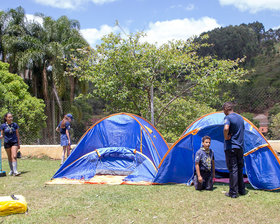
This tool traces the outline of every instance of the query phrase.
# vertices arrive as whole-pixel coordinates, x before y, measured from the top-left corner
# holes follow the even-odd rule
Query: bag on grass
[[[27,210],[27,204],[25,198],[21,195],[13,195],[9,196],[4,196],[0,197],[0,217],[18,213],[25,213]]]
[[[17,153],[17,158],[21,158],[22,156],[21,152],[19,150]]]

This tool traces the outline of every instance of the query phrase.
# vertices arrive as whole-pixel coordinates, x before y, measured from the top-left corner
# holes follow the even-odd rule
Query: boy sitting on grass
[[[215,177],[214,152],[210,149],[211,139],[209,136],[204,136],[202,139],[202,145],[203,147],[199,149],[196,153],[195,158],[195,169],[196,173],[194,177],[194,185],[196,190],[204,190],[202,189],[209,190],[213,190],[213,180]]]

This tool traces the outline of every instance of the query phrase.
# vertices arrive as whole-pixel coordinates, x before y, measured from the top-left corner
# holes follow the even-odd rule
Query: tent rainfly
[[[144,119],[136,115],[127,113],[117,113],[109,116],[101,120],[92,126],[83,136],[73,151],[64,163],[53,176],[53,180],[59,178],[78,180],[89,180],[96,175],[117,175],[124,176],[124,182],[148,182],[152,183],[157,172],[157,168],[162,158],[168,150],[168,145],[160,134],[153,125]]]
[[[221,172],[228,172],[226,165],[224,151],[224,138],[223,134],[224,120],[225,115],[221,112],[217,112],[215,113],[207,114],[194,122],[187,128],[179,140],[171,146],[167,153],[164,156],[159,166],[157,175],[154,181],[156,183],[183,183],[188,184],[192,181],[194,173],[194,156],[196,152],[201,146],[201,140],[203,136],[207,135],[211,137],[211,148],[214,152],[215,158],[215,169]],[[250,121],[243,117],[245,126],[244,151],[244,170],[248,177],[250,184],[256,189],[273,190],[280,189],[280,162],[279,158],[265,138],[259,131]]]

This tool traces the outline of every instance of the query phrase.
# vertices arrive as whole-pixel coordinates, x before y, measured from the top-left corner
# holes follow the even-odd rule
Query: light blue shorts
[[[61,139],[60,137],[61,145],[62,146],[67,146],[68,144],[68,139],[66,134],[61,134]]]

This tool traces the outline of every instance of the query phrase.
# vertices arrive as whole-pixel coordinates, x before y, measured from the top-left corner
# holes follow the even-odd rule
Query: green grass
[[[201,191],[203,192],[195,191],[193,187],[188,187],[184,185],[142,186],[116,185],[118,186],[100,185],[45,185],[59,167],[59,161],[43,159],[19,159],[19,170],[24,173],[18,177],[0,177],[0,195],[3,196],[14,194],[20,194],[26,197],[29,209],[28,214],[20,214],[8,216],[0,218],[0,223],[118,223],[227,223],[280,223],[280,193],[256,190],[247,185],[248,194],[233,200],[224,196],[223,192],[228,190],[228,185],[220,184],[215,184],[215,189],[211,192]],[[3,160],[3,170],[8,171],[8,167],[7,160]]]

